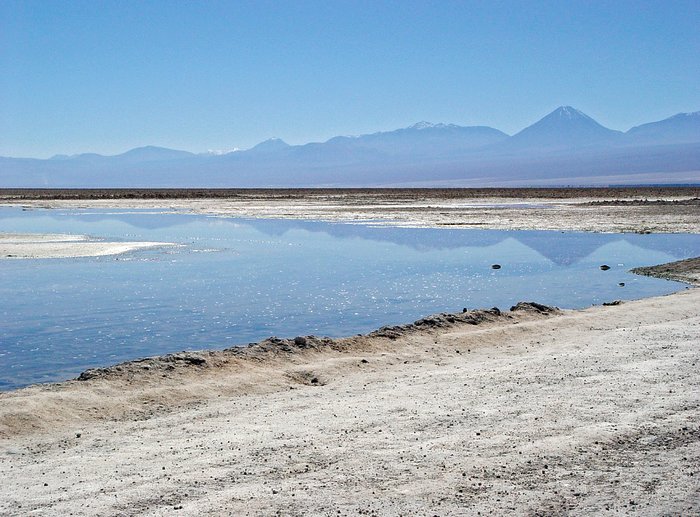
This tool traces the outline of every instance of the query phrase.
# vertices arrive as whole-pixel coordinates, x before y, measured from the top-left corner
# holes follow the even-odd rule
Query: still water
[[[635,299],[685,289],[683,284],[633,275],[628,269],[700,255],[700,238],[696,235],[652,235],[401,228],[286,220],[250,220],[140,211],[56,210],[23,211],[17,208],[0,208],[0,232],[79,233],[108,239],[174,242],[179,246],[98,258],[0,261],[0,390],[74,377],[87,368],[187,349],[224,348],[259,340],[272,335],[287,337],[310,334],[340,336],[366,332],[387,324],[407,323],[430,313],[496,306],[506,309],[520,300],[532,300],[565,308],[578,308],[616,299]],[[599,265],[610,264],[611,270],[601,271]],[[495,262],[503,266],[498,271],[490,268]]]

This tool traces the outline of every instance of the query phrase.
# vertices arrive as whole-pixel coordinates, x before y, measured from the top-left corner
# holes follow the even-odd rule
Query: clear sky
[[[682,112],[700,110],[700,0],[680,1],[418,1],[344,0],[294,1],[118,1],[1,0],[0,11],[0,155],[46,157],[59,153],[97,152],[111,155],[142,145],[159,145],[198,152],[214,149],[246,148],[275,135],[293,144],[325,140],[338,134],[357,134],[404,127],[421,120],[469,125],[488,125],[513,134],[560,105],[573,105],[612,129],[622,129]]]

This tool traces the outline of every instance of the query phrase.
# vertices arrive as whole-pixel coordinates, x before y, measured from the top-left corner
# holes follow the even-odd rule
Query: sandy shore
[[[171,245],[171,243],[153,242],[113,242],[94,240],[84,235],[54,234],[22,234],[0,233],[0,259],[39,259],[62,258],[94,257],[120,254],[138,250]]]
[[[406,328],[384,329],[372,335],[327,342],[320,340],[272,341],[244,350],[180,354],[86,373],[83,381],[33,387],[0,395],[0,513],[8,515],[171,515],[176,509],[185,515],[258,514],[317,515],[373,513],[384,515],[593,514],[691,515],[700,512],[700,388],[696,369],[700,355],[700,289],[690,289],[674,295],[579,311],[543,312],[527,308],[499,315],[490,311],[438,317]]]
[[[412,324],[339,340],[308,337],[291,340],[269,340],[249,348],[173,354],[86,372],[79,380],[0,393],[0,515],[336,515],[363,514],[390,515],[700,515],[700,347],[700,289],[690,288],[673,295],[573,311],[560,311],[529,304],[512,311],[480,311],[431,317]],[[648,230],[637,206],[666,212],[652,223],[664,231],[698,231],[697,206],[673,202],[594,205],[594,199],[564,202],[573,205],[565,229]],[[697,260],[642,272],[694,282],[699,272]],[[407,224],[435,225],[437,209],[404,210],[406,201],[400,202]],[[528,221],[511,221],[511,225],[544,223],[548,212],[518,207],[514,211],[526,210]],[[620,207],[620,221],[595,221],[602,211]],[[317,205],[308,210],[279,201],[293,215],[316,213]],[[204,201],[186,210],[211,212],[218,208]],[[354,220],[355,207],[344,204],[338,213]]]

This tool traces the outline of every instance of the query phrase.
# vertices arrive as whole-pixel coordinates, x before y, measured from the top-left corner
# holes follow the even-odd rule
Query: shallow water
[[[250,220],[137,211],[55,210],[25,210],[0,207],[0,232],[79,233],[111,239],[178,242],[181,246],[99,258],[0,261],[0,389],[71,378],[87,368],[186,349],[223,348],[260,340],[271,335],[290,337],[309,334],[339,336],[366,332],[387,324],[405,323],[435,312],[497,306],[506,309],[521,299],[575,309],[616,299],[632,299],[669,293],[685,288],[683,284],[633,275],[628,269],[700,255],[699,235],[655,235],[400,228],[283,220]],[[606,272],[598,267],[605,263],[612,267]],[[503,266],[498,271],[490,268],[495,262]]]

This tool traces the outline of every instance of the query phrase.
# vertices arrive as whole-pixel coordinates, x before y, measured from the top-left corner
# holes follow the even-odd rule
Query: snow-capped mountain
[[[680,113],[660,121],[644,124],[631,128],[626,134],[635,140],[641,142],[661,144],[700,142],[700,111],[691,113]]]
[[[514,135],[508,142],[510,146],[523,148],[528,147],[553,149],[589,146],[593,144],[599,144],[607,145],[616,143],[623,133],[606,128],[584,113],[570,106],[562,106],[550,113],[534,124]]]
[[[435,124],[425,121],[420,121],[408,127],[407,129],[423,130],[424,129],[434,129],[459,128],[459,126],[452,124],[437,123]]]
[[[509,136],[496,129],[484,126],[460,126],[453,124],[433,124],[423,121],[404,128],[391,131],[373,133],[352,137],[335,137],[320,145],[328,146],[335,149],[342,148],[346,151],[353,151],[360,152],[365,151],[388,156],[421,156],[426,155],[441,156],[468,153],[475,149],[506,140]]]
[[[232,153],[238,152],[242,149],[235,147],[233,148],[224,150],[214,149],[210,149],[205,152],[201,153],[198,153],[202,156],[223,156]]]
[[[404,128],[355,136],[337,136],[326,141],[292,146],[277,138],[269,139],[249,149],[233,152],[197,154],[154,146],[140,147],[115,156],[104,156],[92,153],[71,156],[59,155],[47,160],[0,157],[0,187],[255,187],[370,186],[477,186],[645,183],[700,183],[697,173],[700,168],[700,112],[679,114],[667,119],[638,126],[625,133],[606,128],[584,113],[569,106],[562,106],[512,137],[492,127],[420,122]]]

